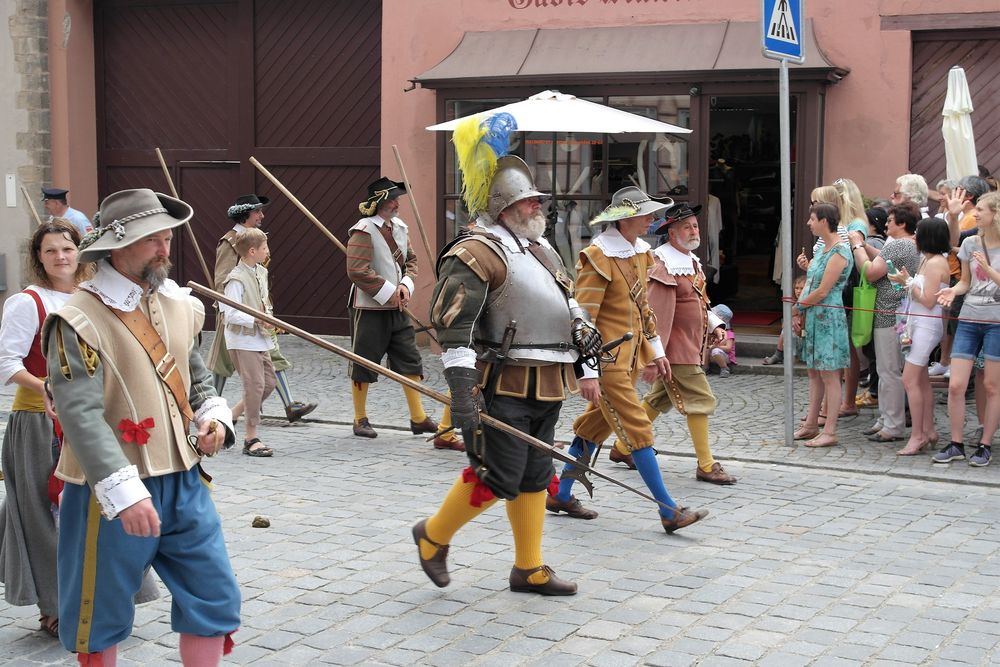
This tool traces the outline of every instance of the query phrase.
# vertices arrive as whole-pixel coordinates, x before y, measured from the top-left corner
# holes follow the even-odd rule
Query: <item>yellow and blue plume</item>
[[[487,116],[477,115],[464,120],[455,127],[452,138],[463,179],[462,195],[470,214],[487,210],[491,182],[495,173],[498,159],[508,153],[510,133],[517,130],[516,119],[506,111]]]

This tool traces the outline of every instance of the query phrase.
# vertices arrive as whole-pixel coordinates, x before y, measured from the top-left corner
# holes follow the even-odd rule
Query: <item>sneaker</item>
[[[928,370],[929,377],[946,376],[950,374],[950,366],[943,365],[938,362],[932,362]]]
[[[940,451],[932,456],[933,463],[948,463],[952,461],[965,459],[964,446],[958,443],[951,442]]]
[[[731,376],[731,372],[729,368],[725,368],[721,369],[719,374],[720,378],[728,378]]]
[[[981,444],[980,444],[973,455],[969,458],[968,463],[970,466],[979,467],[984,467],[989,465],[991,458],[991,447]]]
[[[771,355],[763,359],[762,363],[765,365],[773,365],[778,364],[783,362],[784,356],[783,351],[775,350]]]

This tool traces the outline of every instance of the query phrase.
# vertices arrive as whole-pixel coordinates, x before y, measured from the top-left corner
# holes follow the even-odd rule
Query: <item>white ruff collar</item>
[[[108,306],[126,312],[131,312],[137,308],[143,295],[143,291],[141,287],[116,270],[107,259],[99,261],[97,273],[92,279],[81,283],[80,288],[91,292],[97,296]],[[164,284],[159,288],[158,293],[170,298],[181,298],[190,294],[190,289],[182,288],[173,280],[167,279]]]
[[[666,243],[656,248],[652,253],[662,260],[670,275],[696,275],[700,266],[700,261],[694,253],[681,251],[670,244]]]
[[[634,245],[629,243],[620,233],[616,228],[610,228],[592,239],[592,245],[597,246],[607,257],[627,258],[650,251],[651,246],[643,239],[638,237]]]
[[[522,252],[522,248],[529,245],[529,241],[523,238],[515,238],[511,232],[505,226],[497,224],[486,224],[482,218],[477,219],[477,226],[499,238],[502,244],[509,250],[513,252]],[[543,247],[551,249],[551,246],[545,237],[543,235],[537,239],[537,243]]]

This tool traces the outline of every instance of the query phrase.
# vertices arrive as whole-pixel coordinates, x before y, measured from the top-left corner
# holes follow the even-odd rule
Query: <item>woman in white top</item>
[[[938,218],[925,218],[918,223],[914,242],[922,257],[916,276],[911,277],[905,266],[896,273],[888,276],[890,281],[905,288],[909,302],[906,326],[903,332],[910,341],[909,351],[904,348],[905,361],[902,378],[912,417],[912,428],[908,443],[896,453],[902,456],[916,455],[926,447],[937,443],[938,435],[934,423],[934,399],[928,372],[929,355],[940,342],[944,331],[941,305],[937,303],[937,293],[948,286],[950,275],[947,254],[950,249],[950,234],[947,222]]]
[[[22,292],[13,295],[4,303],[0,335],[0,376],[4,383],[18,385],[3,441],[2,464],[6,494],[0,513],[0,580],[5,583],[5,601],[16,606],[39,605],[41,630],[58,637],[58,598],[56,568],[56,528],[48,489],[49,477],[56,459],[51,402],[45,398],[44,383],[46,364],[40,343],[40,329],[46,314],[59,309],[76,289],[91,265],[78,265],[77,250],[80,238],[77,228],[60,217],[37,227],[30,241],[29,268],[33,283]]]

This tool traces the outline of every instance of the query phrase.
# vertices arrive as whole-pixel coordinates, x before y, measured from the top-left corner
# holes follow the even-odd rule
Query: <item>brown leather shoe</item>
[[[464,442],[462,438],[448,439],[444,436],[440,436],[433,439],[433,445],[435,449],[454,450],[454,451],[465,452],[465,447]]]
[[[550,495],[546,497],[546,510],[553,513],[566,512],[571,518],[575,518],[588,520],[596,518],[599,514],[595,511],[586,508],[572,495],[568,501],[560,501],[554,496]]]
[[[446,563],[449,545],[440,545],[427,538],[426,519],[414,525],[411,532],[415,543],[418,547],[418,558],[424,572],[437,587],[446,587],[451,582]],[[431,559],[424,559],[420,552],[420,540],[425,540],[438,550]]]
[[[670,534],[681,528],[683,528],[699,521],[708,515],[708,510],[691,510],[685,507],[679,507],[674,509],[674,516],[670,519],[661,516],[661,523],[666,532]]]
[[[625,463],[630,470],[635,470],[636,467],[631,454],[622,454],[613,444],[609,452],[609,459],[614,463]]]
[[[715,462],[709,472],[704,472],[700,467],[696,467],[696,479],[699,481],[707,482],[719,485],[734,485],[738,479],[728,474],[718,462]]]
[[[296,422],[316,409],[317,405],[316,403],[303,403],[299,401],[295,401],[285,407],[286,417],[290,423]]]
[[[368,418],[361,418],[354,423],[353,430],[354,435],[369,438],[376,438],[377,434],[370,424]]]
[[[544,565],[531,569],[521,569],[513,566],[509,579],[511,592],[532,592],[552,596],[565,596],[577,594],[577,583],[560,579],[549,566]],[[532,584],[529,580],[530,576],[541,571],[545,572],[548,576],[548,580],[542,584]]]
[[[428,417],[421,422],[410,421],[410,426],[412,434],[437,433],[438,429],[438,424]]]

